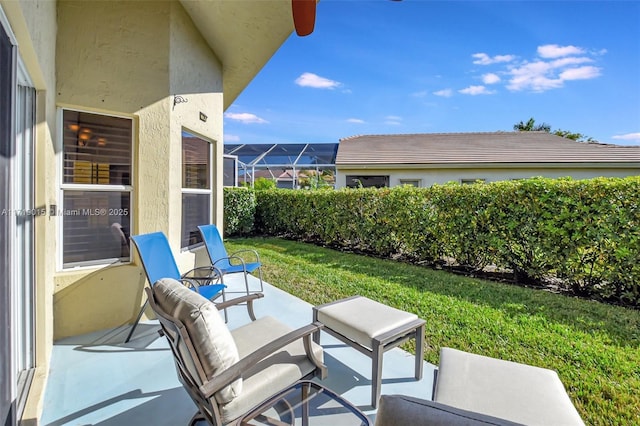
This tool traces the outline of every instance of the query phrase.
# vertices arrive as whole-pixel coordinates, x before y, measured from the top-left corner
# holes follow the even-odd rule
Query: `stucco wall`
[[[181,141],[181,133],[183,129],[201,136],[212,142],[213,147],[212,216],[213,223],[221,225],[223,221],[222,197],[223,155],[223,90],[222,67],[216,56],[211,51],[180,4],[174,3],[172,7],[170,41],[170,93],[179,95],[187,102],[177,103],[172,109],[170,125],[171,140]],[[181,168],[173,168],[171,180],[174,184],[170,192],[171,217],[181,217]],[[168,224],[171,243],[176,247],[180,247],[181,221],[172,221]],[[194,256],[184,253],[178,257],[179,265],[185,269],[193,268],[195,263]],[[172,144],[172,155],[179,158],[181,154],[181,142]]]
[[[553,178],[565,177],[570,176],[575,179],[587,179],[601,176],[612,177],[623,177],[640,174],[640,168],[571,168],[557,167],[537,168],[476,168],[470,167],[450,169],[436,168],[391,168],[387,169],[381,168],[352,169],[339,167],[336,174],[336,188],[346,187],[346,175],[386,175],[390,176],[390,187],[397,186],[402,184],[401,180],[420,180],[420,187],[428,187],[436,183],[441,184],[453,181],[483,179],[487,182],[527,178],[538,176]]]
[[[131,235],[163,230],[168,237],[181,269],[189,269],[195,262],[194,253],[180,251],[181,213],[181,130],[185,128],[213,141],[222,141],[222,68],[215,55],[203,40],[178,2],[63,1],[58,3],[58,21],[59,29],[57,41],[58,105],[82,110],[130,116],[135,121],[133,169]],[[55,275],[54,316],[54,339],[126,324],[133,320],[143,300],[144,274],[138,262],[132,265],[114,265],[95,268],[60,271]],[[173,104],[177,95],[188,101]],[[201,111],[208,117],[206,122],[200,120]]]

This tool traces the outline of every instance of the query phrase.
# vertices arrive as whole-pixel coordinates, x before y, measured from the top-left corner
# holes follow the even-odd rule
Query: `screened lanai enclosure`
[[[245,185],[253,185],[256,179],[261,177],[274,180],[278,188],[296,189],[323,186],[333,186],[335,182],[335,163],[338,143],[282,144],[225,144],[224,150],[225,154],[224,177],[226,186]]]

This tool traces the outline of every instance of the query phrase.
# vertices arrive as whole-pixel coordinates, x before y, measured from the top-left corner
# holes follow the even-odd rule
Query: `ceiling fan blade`
[[[292,10],[295,29],[298,36],[305,36],[311,34],[313,31],[315,23],[316,9],[316,0],[292,0]]]

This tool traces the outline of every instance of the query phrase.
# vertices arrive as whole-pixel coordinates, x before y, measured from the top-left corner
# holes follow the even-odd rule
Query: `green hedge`
[[[238,236],[252,234],[254,227],[254,219],[256,211],[256,196],[253,190],[245,188],[224,187],[224,236]]]
[[[258,191],[255,222],[256,232],[267,235],[278,235],[390,257],[430,264],[454,263],[459,267],[472,271],[491,266],[512,271],[517,281],[525,283],[553,280],[560,286],[579,295],[636,305],[640,305],[640,177],[622,179],[606,178],[583,180],[537,178],[533,179],[469,185],[449,184],[423,188],[401,187],[390,189],[353,189],[334,191]]]

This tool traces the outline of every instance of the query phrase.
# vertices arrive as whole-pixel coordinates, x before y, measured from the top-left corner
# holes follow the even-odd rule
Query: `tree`
[[[531,118],[525,123],[521,121],[513,126],[513,129],[517,131],[538,131],[551,132],[551,126],[546,123],[535,125],[535,118]]]
[[[562,137],[570,139],[575,141],[582,142],[596,142],[593,138],[589,137],[586,136],[580,133],[574,133],[569,131],[561,130],[563,129],[559,129],[555,131],[552,134]]]
[[[541,131],[549,133],[565,138],[573,140],[579,142],[598,142],[594,140],[594,139],[583,134],[560,129],[551,132],[551,126],[546,123],[539,124],[535,124],[535,118],[530,118],[526,123],[521,121],[513,126],[513,129],[517,131]]]
[[[266,190],[275,189],[277,188],[277,184],[275,180],[273,179],[268,179],[264,177],[260,177],[256,179],[255,178],[254,184],[253,186],[255,190]]]

